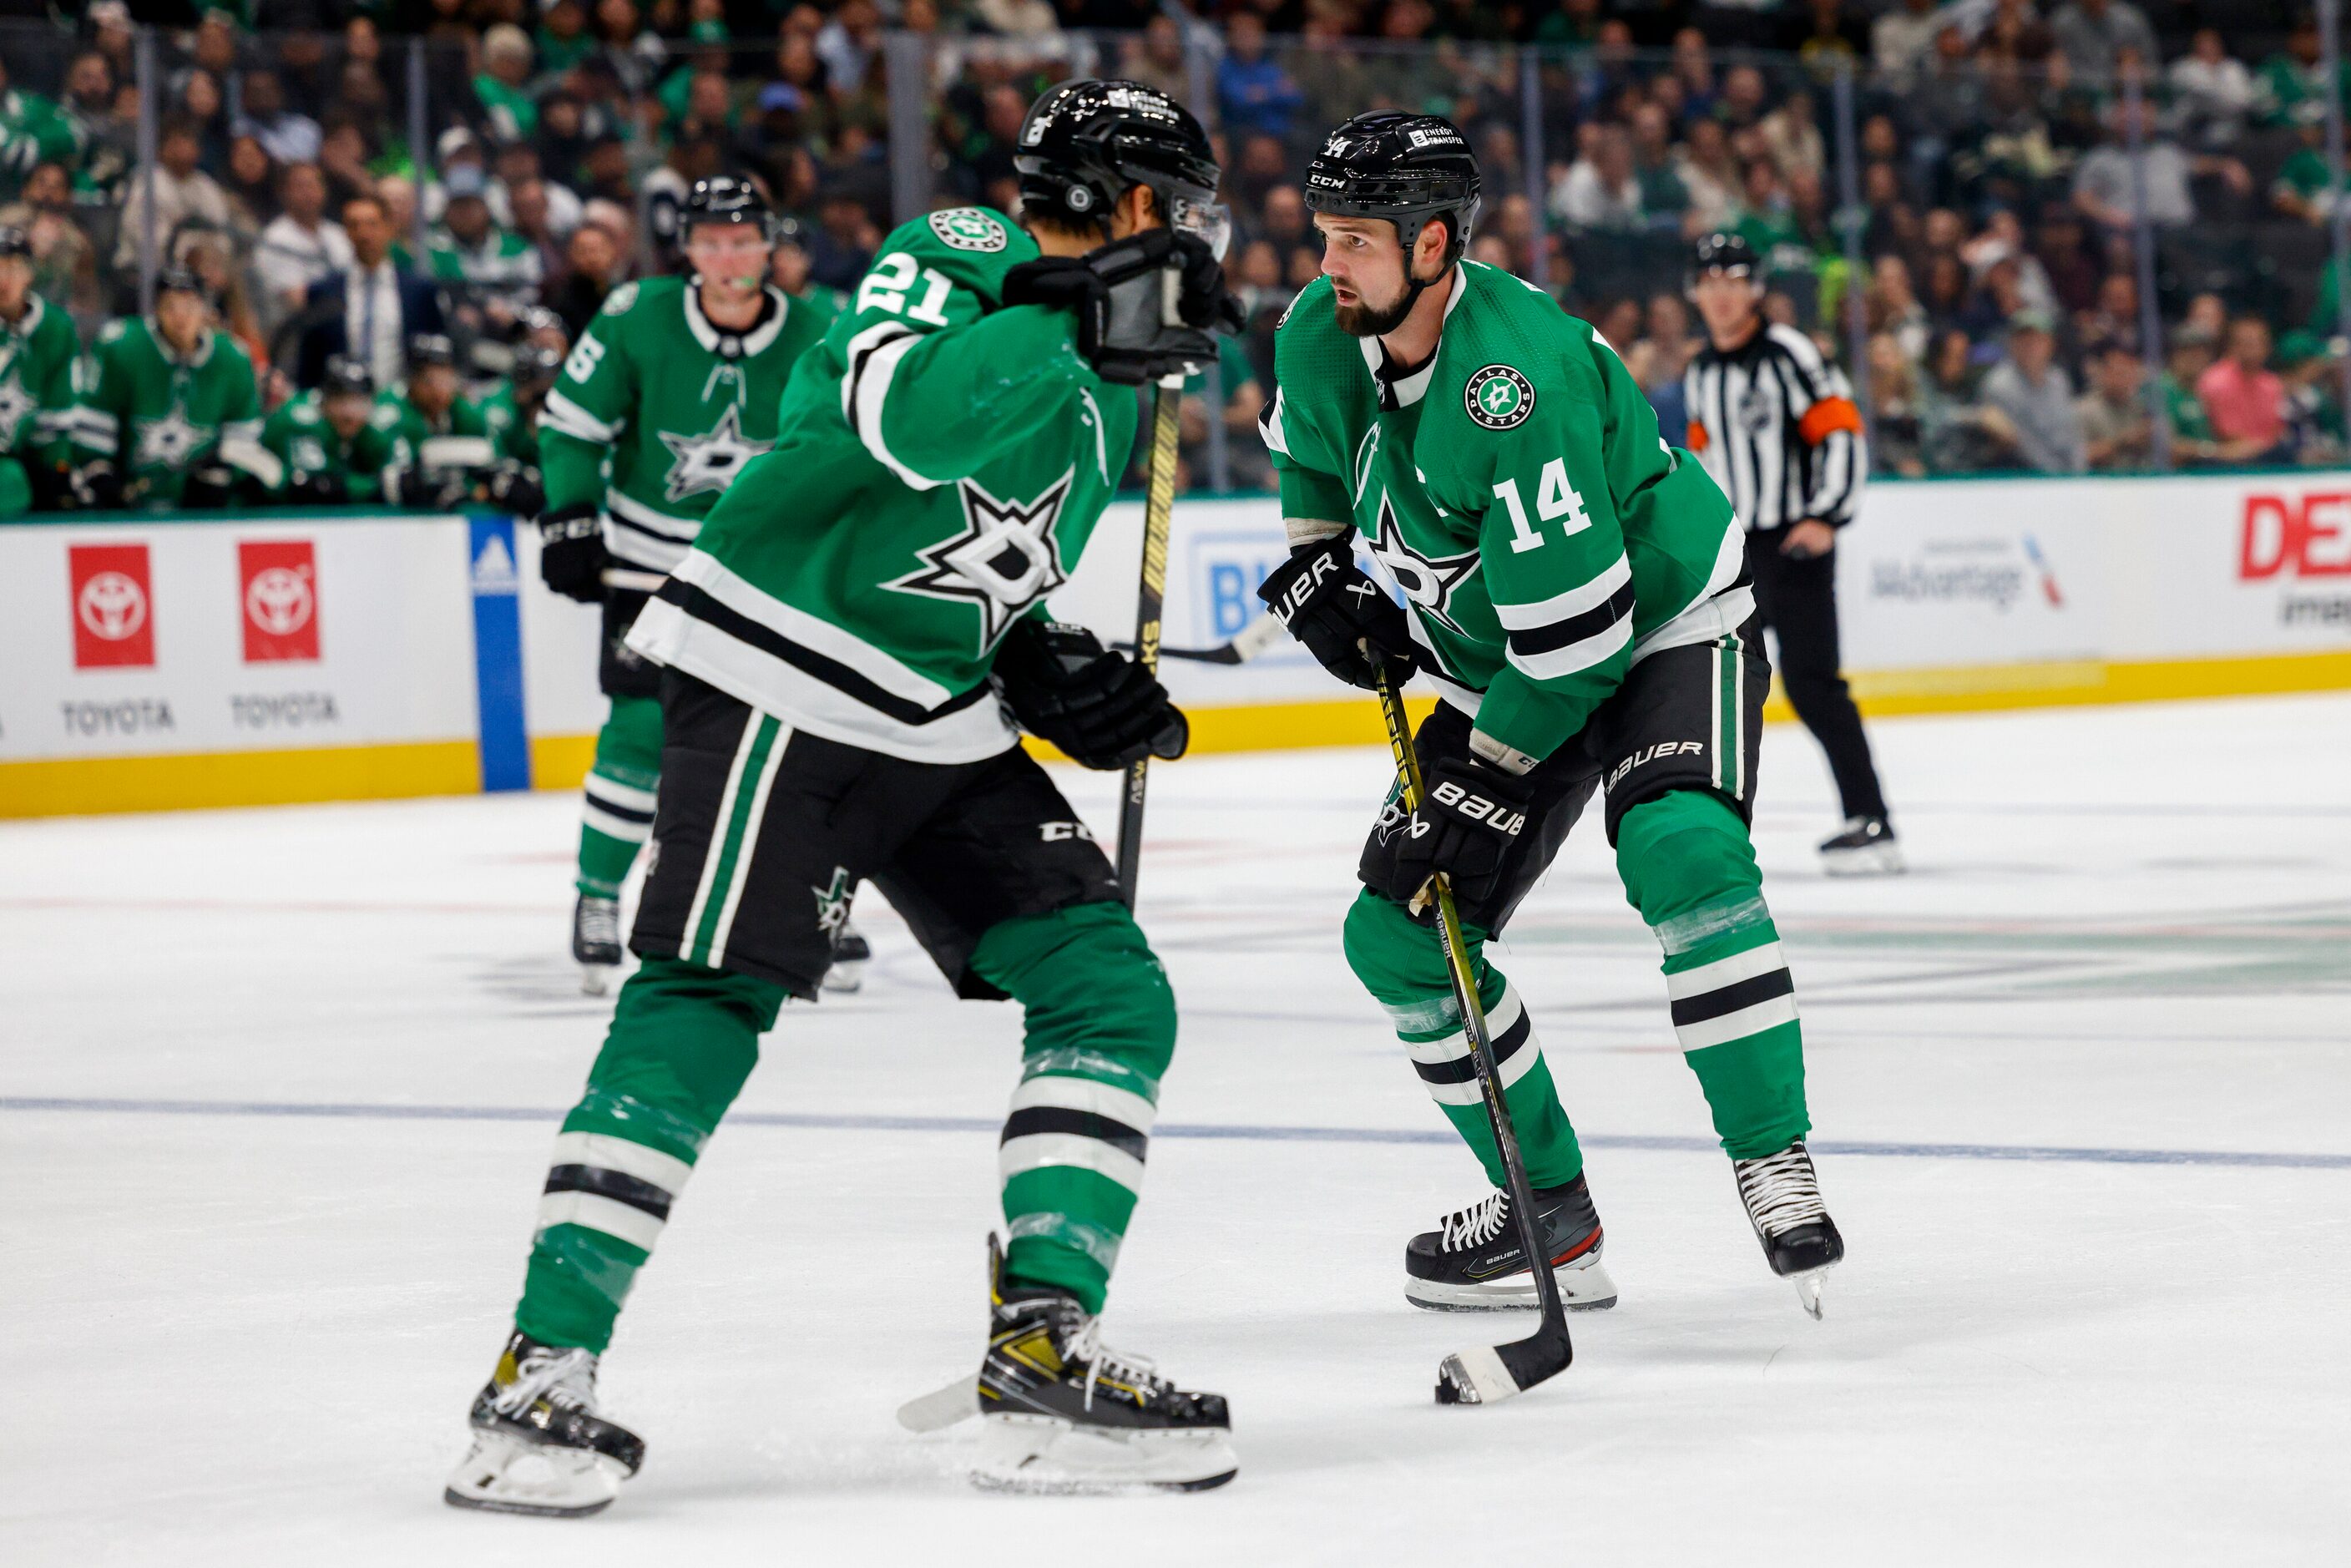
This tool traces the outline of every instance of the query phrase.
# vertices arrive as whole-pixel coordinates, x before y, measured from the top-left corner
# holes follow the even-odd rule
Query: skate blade
[[[1540,1303],[1531,1277],[1523,1272],[1482,1284],[1460,1285],[1409,1279],[1405,1291],[1408,1302],[1423,1311],[1444,1312],[1486,1312],[1538,1309]],[[1564,1307],[1571,1312],[1608,1310],[1618,1302],[1618,1290],[1597,1255],[1554,1268],[1553,1276]]]
[[[585,1517],[603,1511],[613,1501],[627,1473],[617,1462],[601,1454],[524,1442],[500,1433],[476,1431],[471,1451],[448,1478],[443,1500],[451,1506],[498,1512],[545,1517]]]
[[[1823,873],[1833,877],[1901,874],[1907,868],[1897,846],[1891,844],[1878,844],[1866,847],[1822,852]]]
[[[1208,1490],[1228,1483],[1237,1476],[1238,1463],[1226,1428],[1203,1428],[1144,1432],[1081,1427],[1055,1416],[993,1415],[985,1416],[979,1454],[968,1474],[973,1485],[984,1490],[1045,1495],[1116,1495]]]
[[[618,966],[581,965],[580,988],[583,995],[597,997],[607,995],[611,990],[612,982],[619,971]]]
[[[1823,1300],[1825,1277],[1833,1264],[1791,1275],[1800,1304],[1815,1322],[1823,1320]]]

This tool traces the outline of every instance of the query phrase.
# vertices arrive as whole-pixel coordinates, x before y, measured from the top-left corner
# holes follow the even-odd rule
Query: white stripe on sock
[[[648,1183],[675,1197],[682,1191],[694,1168],[688,1163],[645,1145],[609,1134],[567,1132],[557,1136],[549,1166],[577,1165],[614,1171]]]
[[[1143,1181],[1144,1163],[1114,1145],[1102,1140],[1073,1134],[1038,1134],[1016,1137],[1002,1144],[999,1149],[999,1176],[1005,1182],[1027,1171],[1055,1166],[1070,1166],[1092,1170],[1138,1194]]]
[[[1102,1115],[1148,1135],[1155,1119],[1155,1106],[1142,1095],[1092,1080],[1058,1075],[1045,1075],[1024,1080],[1013,1093],[1009,1107],[1014,1112],[1035,1107],[1066,1108]]]
[[[1685,1052],[1727,1043],[1799,1019],[1795,1000],[1792,994],[1775,997],[1726,1015],[1676,1028],[1680,1046]]]
[[[596,1230],[651,1252],[664,1228],[664,1221],[636,1207],[597,1194],[568,1191],[543,1195],[538,1211],[538,1227],[542,1231],[556,1225],[571,1224]]]
[[[1773,941],[1688,970],[1666,976],[1669,998],[1677,1002],[1784,968],[1785,965],[1779,942]]]

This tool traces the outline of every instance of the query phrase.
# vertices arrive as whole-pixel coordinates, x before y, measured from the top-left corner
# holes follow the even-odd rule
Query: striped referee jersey
[[[1740,347],[1725,353],[1708,342],[1685,371],[1685,392],[1689,418],[1687,444],[1750,531],[1774,531],[1811,517],[1840,528],[1854,517],[1864,486],[1867,463],[1863,423],[1845,374],[1823,360],[1809,338],[1795,329],[1768,322]]]

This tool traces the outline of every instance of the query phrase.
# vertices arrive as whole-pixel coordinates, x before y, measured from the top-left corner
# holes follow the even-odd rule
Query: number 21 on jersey
[[[881,258],[860,285],[855,310],[881,309],[895,314],[902,313],[910,320],[935,328],[948,325],[943,308],[952,288],[951,280],[933,268],[918,267],[914,258],[904,253],[892,253]],[[907,307],[906,297],[919,277],[925,288],[913,307]]]

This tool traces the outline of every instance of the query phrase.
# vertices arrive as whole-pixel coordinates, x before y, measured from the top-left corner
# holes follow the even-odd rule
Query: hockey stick
[[[1270,614],[1262,614],[1228,642],[1209,648],[1193,649],[1162,646],[1158,655],[1163,659],[1174,659],[1230,666],[1246,664],[1268,649],[1286,640],[1282,624]],[[1122,643],[1120,649],[1131,652],[1133,645]]]
[[[1153,435],[1142,545],[1134,658],[1144,670],[1155,676],[1159,661],[1166,565],[1178,447],[1182,378],[1180,373],[1162,381],[1155,391]],[[1131,911],[1135,904],[1150,757],[1146,756],[1129,766],[1120,810],[1116,872],[1124,902]]]
[[[1513,1397],[1568,1368],[1573,1353],[1562,1301],[1505,1095],[1500,1071],[1448,878],[1440,872],[1422,892],[1433,893],[1454,996],[1472,1052],[1484,1103],[1505,1171],[1512,1213],[1541,1309],[1536,1333],[1520,1341],[1458,1352],[1441,1363],[1435,1396],[1439,1404],[1491,1404]],[[1384,664],[1376,666],[1377,693],[1397,767],[1405,811],[1416,810],[1423,797],[1423,781],[1406,713]]]

